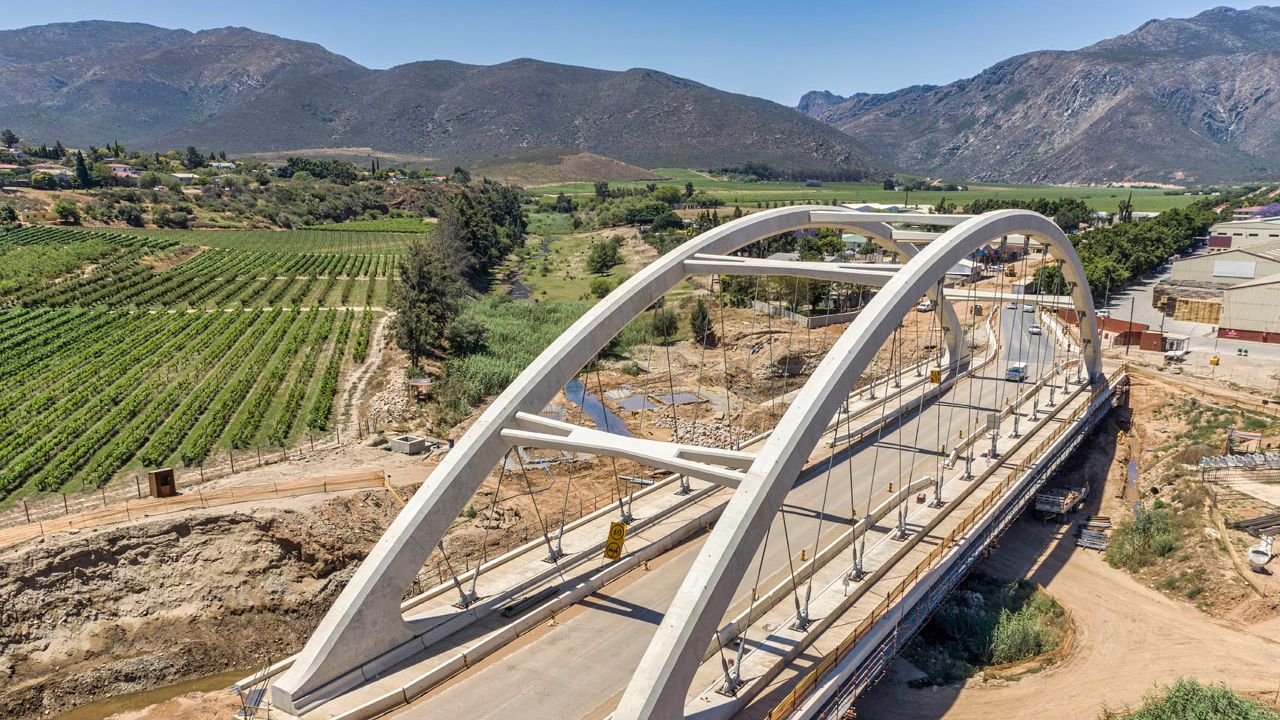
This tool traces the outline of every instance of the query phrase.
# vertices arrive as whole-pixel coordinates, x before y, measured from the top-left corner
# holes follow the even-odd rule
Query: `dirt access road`
[[[1212,682],[1222,681],[1242,693],[1274,693],[1280,680],[1280,647],[1273,623],[1250,625],[1218,620],[1143,585],[1121,570],[1111,568],[1096,552],[1077,548],[1066,526],[1045,525],[1024,516],[1001,541],[999,549],[976,568],[994,577],[1013,579],[1026,577],[1042,584],[1073,616],[1077,632],[1075,652],[1060,664],[1012,683],[971,680],[963,685],[918,690],[887,681],[872,689],[858,704],[858,718],[978,720],[1024,716],[1092,720],[1103,710],[1138,705],[1153,685],[1187,677]]]

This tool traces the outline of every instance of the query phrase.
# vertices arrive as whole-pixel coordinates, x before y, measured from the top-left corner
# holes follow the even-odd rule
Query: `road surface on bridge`
[[[649,570],[635,570],[557,617],[556,624],[538,629],[392,715],[396,717],[419,717],[426,710],[434,717],[465,717],[470,720],[604,718],[612,711],[706,536],[702,534],[650,564]],[[900,422],[886,427],[878,443],[876,436],[838,451],[827,488],[828,465],[821,445],[775,519],[766,544],[754,554],[751,573],[743,577],[726,619],[743,611],[756,583],[754,568],[762,567],[761,591],[785,580],[803,547],[812,555],[826,488],[826,514],[821,526],[823,546],[849,528],[851,486],[858,516],[867,513],[869,485],[872,491],[871,508],[884,501],[888,485],[937,473],[939,454],[931,449],[954,445],[961,434],[1015,395],[1021,386],[1003,380],[1005,367],[1012,362],[1026,362],[1032,379],[1051,362],[1051,334],[1032,336],[1026,330],[1036,316],[1018,309],[1003,311],[1000,319],[1002,343],[1000,357],[969,379],[962,379],[943,396]],[[695,683],[692,696],[705,689]],[[919,451],[898,453],[901,447]],[[987,445],[979,442],[975,455]],[[852,562],[847,554],[840,562]]]

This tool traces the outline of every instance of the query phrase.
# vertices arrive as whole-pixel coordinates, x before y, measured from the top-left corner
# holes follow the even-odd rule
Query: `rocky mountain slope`
[[[828,92],[810,92],[801,99],[799,109],[852,135],[905,168],[944,177],[985,180],[1100,182],[1126,180],[1198,182],[1276,177],[1280,169],[1280,8],[1256,7],[1245,11],[1219,7],[1188,19],[1152,20],[1134,31],[1075,51],[1035,52],[1010,58],[973,77],[942,86],[917,86],[886,94],[858,94],[844,98]]]
[[[364,147],[451,159],[469,159],[521,149],[552,148],[592,152],[646,167],[672,166],[717,168],[752,161],[795,170],[866,171],[881,165],[863,145],[846,134],[783,105],[726,92],[657,71],[641,69],[615,72],[520,59],[492,66],[467,65],[443,60],[410,63],[385,70],[368,69],[318,46],[234,27],[192,33],[138,24],[90,21],[0,31],[0,83],[12,98],[0,106],[0,124],[30,138],[71,144],[119,142],[151,148],[194,145],[226,151],[261,151],[321,147]]]

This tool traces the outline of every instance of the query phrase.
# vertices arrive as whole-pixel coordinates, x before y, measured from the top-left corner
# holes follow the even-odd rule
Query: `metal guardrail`
[[[780,720],[789,716],[820,680],[848,654],[891,610],[926,572],[930,570],[955,543],[964,534],[997,503],[1003,500],[1006,492],[1040,461],[1043,455],[1085,414],[1089,412],[1100,395],[1111,390],[1112,386],[1105,386],[1090,394],[1088,401],[1075,409],[1037,446],[1028,459],[1023,460],[955,527],[933,549],[918,565],[891,590],[862,622],[830,652],[826,653],[814,668],[765,716],[767,720]],[[925,527],[918,535],[925,536],[932,527]],[[931,525],[935,525],[947,516],[939,516]],[[976,489],[977,483],[970,488]]]

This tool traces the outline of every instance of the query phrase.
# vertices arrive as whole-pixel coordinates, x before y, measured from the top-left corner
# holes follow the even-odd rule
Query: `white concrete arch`
[[[804,461],[839,400],[832,391],[853,383],[905,311],[924,294],[936,295],[938,279],[963,256],[985,242],[1013,232],[1041,236],[1064,264],[1077,307],[1092,318],[1092,305],[1072,247],[1051,222],[1030,212],[1007,211],[966,219],[943,217],[952,230],[919,252],[895,242],[886,221],[919,219],[817,206],[772,209],[739,218],[696,237],[646,266],[586,313],[559,337],[487,408],[416,493],[358,569],[289,669],[272,684],[272,704],[288,712],[300,712],[365,681],[379,667],[419,650],[422,629],[403,619],[400,610],[402,596],[449,526],[529,421],[628,323],[696,269],[687,263],[697,255],[727,255],[765,237],[809,227],[857,228],[911,261],[885,283],[882,290],[838,341],[797,398],[747,472],[725,476],[726,482],[741,484],[685,586],[704,576],[710,583],[688,596],[683,590],[646,655],[642,668],[660,667],[649,677],[636,673],[617,717],[674,717],[680,713],[693,668],[688,661],[706,645],[727,601],[724,579],[734,572],[736,564],[722,562],[728,548],[757,546],[761,517],[775,513],[795,464]],[[667,453],[669,463],[705,460],[694,449],[677,448]],[[954,327],[948,345],[960,347],[959,325],[948,303],[941,303]],[[1096,341],[1092,342],[1090,375],[1097,375]],[[1087,323],[1086,338],[1092,335],[1093,323]],[[744,459],[723,457],[728,465]]]
[[[1092,299],[1078,258],[1064,233],[1046,217],[1026,211],[1007,209],[965,219],[923,249],[888,282],[841,336],[790,405],[739,484],[675,596],[612,717],[616,720],[668,720],[683,717],[685,698],[694,675],[740,580],[787,494],[841,402],[903,317],[926,291],[958,261],[988,242],[1013,233],[1025,234],[1042,239],[1062,265],[1076,308],[1087,318],[1094,317]],[[1092,382],[1098,379],[1100,361],[1094,323],[1084,321],[1085,362]],[[813,213],[819,222],[828,212]]]

